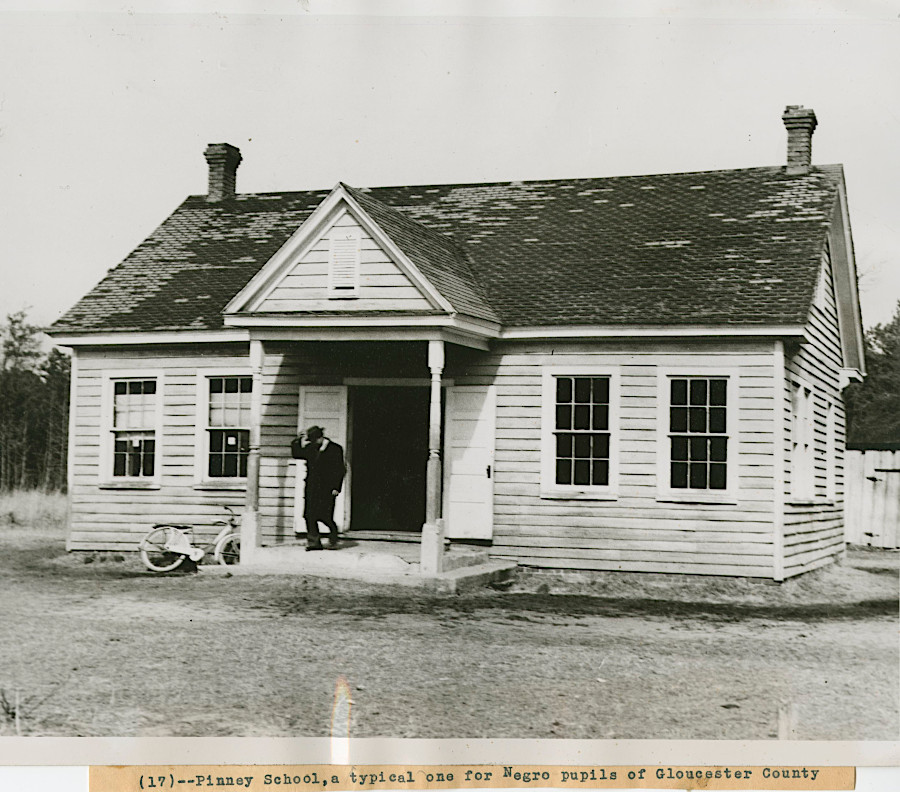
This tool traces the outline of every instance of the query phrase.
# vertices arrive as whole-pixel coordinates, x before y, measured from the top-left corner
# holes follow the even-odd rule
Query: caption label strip
[[[564,789],[616,789],[791,790],[855,790],[855,768],[810,766],[575,766],[465,765],[217,765],[213,766],[95,766],[90,768],[90,792],[242,792],[301,792],[372,790],[424,790],[557,788]]]

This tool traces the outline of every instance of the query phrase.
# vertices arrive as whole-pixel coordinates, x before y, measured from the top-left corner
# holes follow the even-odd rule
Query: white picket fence
[[[845,536],[847,543],[885,548],[900,548],[900,450],[848,450],[845,454]]]

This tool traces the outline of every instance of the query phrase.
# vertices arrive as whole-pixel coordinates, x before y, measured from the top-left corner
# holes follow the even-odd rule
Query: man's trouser
[[[318,526],[319,521],[329,529],[329,544],[336,544],[338,540],[338,529],[333,517],[325,515],[321,515],[317,517],[306,516],[305,520],[307,528],[307,544],[311,546],[321,546],[321,537]]]

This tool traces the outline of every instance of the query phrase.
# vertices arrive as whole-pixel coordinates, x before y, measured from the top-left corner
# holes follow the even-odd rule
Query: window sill
[[[194,490],[224,491],[245,491],[247,487],[246,479],[240,479],[231,481],[203,481],[196,483],[193,487]]]
[[[550,489],[540,491],[540,499],[567,500],[598,501],[614,501],[618,499],[617,493],[610,491],[594,491],[583,489],[574,489],[570,490],[556,489]]]
[[[737,498],[731,493],[726,492],[718,493],[714,493],[699,491],[687,491],[683,492],[667,491],[657,495],[656,502],[662,502],[704,505],[737,505]]]
[[[110,481],[102,482],[97,486],[101,489],[118,490],[116,489],[131,490],[158,490],[161,488],[159,483],[155,481],[121,480],[123,481]]]

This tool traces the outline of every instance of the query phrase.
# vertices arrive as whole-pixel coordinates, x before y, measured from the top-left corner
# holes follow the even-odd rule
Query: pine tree
[[[40,329],[28,323],[25,312],[20,310],[8,316],[5,323],[0,326],[0,491],[29,488],[57,490],[65,486],[66,479],[69,367],[68,357],[56,348],[46,355],[41,350]]]
[[[23,309],[8,315],[5,324],[2,328],[2,344],[0,344],[0,362],[4,371],[11,370],[17,371],[34,370],[40,366],[42,356],[39,337],[40,328],[28,323],[26,313]]]

